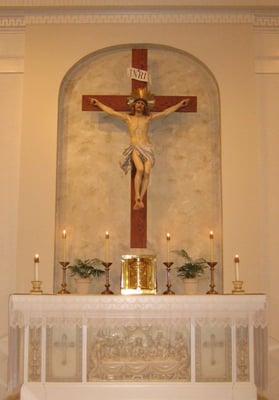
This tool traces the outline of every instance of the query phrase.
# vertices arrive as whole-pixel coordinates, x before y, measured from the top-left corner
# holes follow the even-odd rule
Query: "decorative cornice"
[[[152,8],[148,7],[134,8],[130,7],[114,8],[75,8],[71,9],[65,8],[49,8],[15,9],[9,10],[0,8],[0,28],[15,27],[24,27],[31,24],[97,24],[101,23],[114,24],[129,24],[134,23],[139,24],[143,23],[148,24],[165,24],[169,23],[176,24],[250,24],[255,27],[262,28],[275,28],[279,27],[279,9],[268,13],[264,11],[235,8],[228,9],[220,8],[215,9],[211,8],[192,8],[184,7]]]
[[[181,6],[186,7],[217,8],[215,7],[232,8],[268,9],[278,7],[278,0],[208,0],[205,5],[205,0],[127,0],[0,0],[0,7],[5,8],[20,8],[27,7],[31,8],[48,7],[61,7],[65,8],[80,7],[127,7],[131,6],[142,7],[146,6],[151,7],[177,7]]]
[[[16,73],[16,74],[25,72],[24,71],[24,59],[19,57],[14,57],[6,58],[0,57],[0,74],[4,74],[3,73],[7,74],[11,74]]]

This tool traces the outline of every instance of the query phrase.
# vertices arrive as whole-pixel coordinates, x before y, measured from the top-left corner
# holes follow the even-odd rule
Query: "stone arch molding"
[[[151,91],[159,95],[196,95],[198,99],[198,113],[170,115],[167,119],[154,122],[149,133],[155,149],[156,163],[152,173],[152,181],[148,193],[148,252],[156,253],[159,266],[165,259],[165,232],[172,232],[174,249],[186,248],[193,256],[208,256],[208,232],[210,228],[216,232],[215,253],[218,261],[222,261],[221,202],[220,117],[219,94],[217,82],[210,70],[198,59],[184,51],[166,46],[153,44],[129,44],[103,49],[88,55],[75,64],[66,74],[61,85],[59,103],[56,221],[56,265],[62,253],[61,231],[65,226],[69,233],[68,252],[70,259],[86,257],[104,257],[104,232],[108,230],[111,234],[111,259],[115,266],[112,270],[112,284],[119,290],[120,260],[121,254],[130,254],[133,250],[129,248],[129,231],[130,177],[124,175],[118,166],[120,155],[129,142],[129,137],[123,122],[112,119],[103,113],[81,112],[81,95],[86,94],[130,94],[131,86],[125,70],[131,65],[131,48],[148,48],[148,68],[152,78]],[[158,279],[159,287],[164,285],[165,274],[159,268]],[[183,289],[181,282],[175,279],[174,286],[179,294]],[[218,287],[222,288],[222,273],[220,268],[217,280]],[[55,279],[56,290],[59,274],[56,270]],[[201,284],[201,289],[207,283],[205,279]],[[100,281],[94,291],[98,292],[98,285],[103,286]]]

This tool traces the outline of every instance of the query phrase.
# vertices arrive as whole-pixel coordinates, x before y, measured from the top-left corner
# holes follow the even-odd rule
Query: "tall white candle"
[[[66,262],[67,260],[67,233],[65,228],[62,232],[63,248],[63,261]]]
[[[234,258],[235,266],[235,280],[238,281],[239,281],[239,262],[240,262],[238,254],[237,256],[236,254]]]
[[[213,262],[214,262],[214,234],[212,230],[209,232],[210,244],[210,261]]]
[[[105,236],[105,262],[108,263],[109,261],[109,233],[110,232],[106,231]]]
[[[170,241],[171,237],[170,233],[168,233],[166,234],[167,246],[167,260],[168,264],[169,262],[170,257],[169,259],[170,252]]]
[[[40,259],[39,261],[39,256],[37,253],[34,257],[34,280],[37,281],[39,280],[39,265]]]

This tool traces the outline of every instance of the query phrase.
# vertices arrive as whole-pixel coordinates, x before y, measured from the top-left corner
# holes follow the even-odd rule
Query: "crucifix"
[[[147,194],[146,192],[140,202],[136,196],[135,187],[135,179],[137,179],[137,171],[133,161],[131,172],[131,200],[130,213],[131,217],[130,240],[130,248],[146,248],[147,244]],[[92,103],[93,98],[101,104],[103,104],[117,112],[129,111],[129,107],[127,101],[129,95],[84,95],[82,98],[82,111],[100,111],[100,107],[98,107],[96,103]],[[161,112],[172,107],[186,100],[185,104],[179,108],[175,109],[175,111],[184,112],[197,112],[197,98],[194,96],[155,96],[155,108],[151,111]],[[147,49],[132,49],[132,68],[134,72],[132,76],[132,91],[147,89],[147,82],[143,78],[147,69]]]

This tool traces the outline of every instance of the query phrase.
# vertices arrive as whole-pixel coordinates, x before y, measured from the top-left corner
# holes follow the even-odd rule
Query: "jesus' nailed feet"
[[[144,204],[142,200],[139,198],[137,198],[133,208],[134,210],[138,210],[144,208]]]

